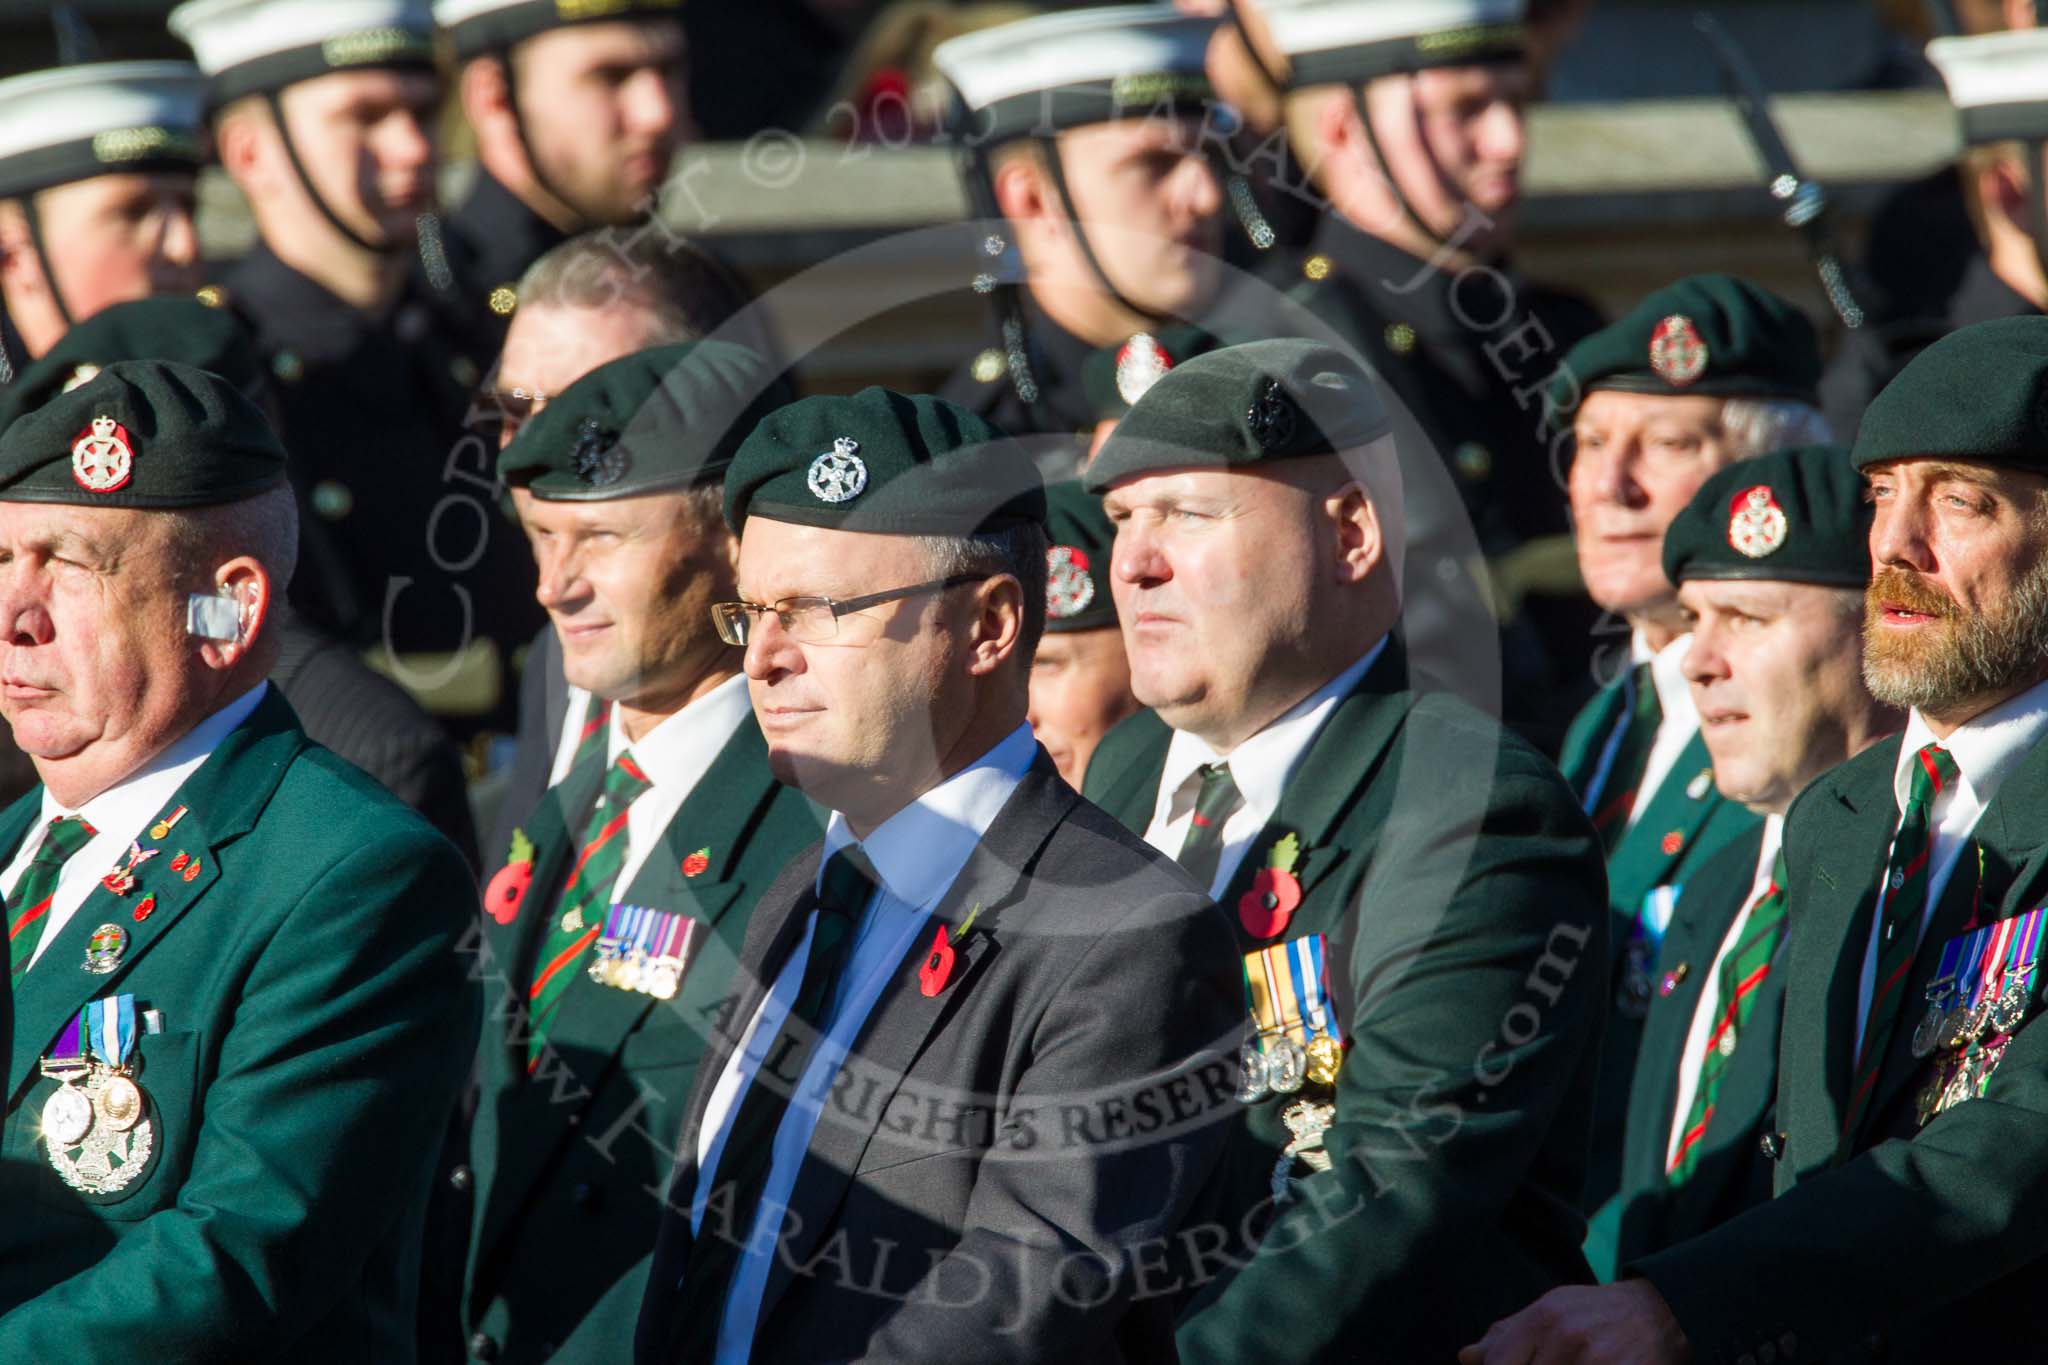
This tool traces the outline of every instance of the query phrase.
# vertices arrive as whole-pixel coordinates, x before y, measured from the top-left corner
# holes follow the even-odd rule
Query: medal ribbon
[[[1964,940],[1960,939],[1951,939],[1943,948],[1935,977],[1926,991],[1931,1004],[1940,1009],[1944,1000],[1958,995],[1961,988],[1957,979],[1963,955]]]
[[[52,1051],[46,1059],[50,1063],[66,1067],[83,1068],[86,1060],[83,1044],[85,1017],[89,1008],[70,1018]]]
[[[1323,935],[1313,934],[1294,940],[1287,945],[1297,999],[1305,1006],[1307,1041],[1321,1035],[1338,1042],[1331,1018],[1325,971]]]
[[[84,1010],[91,1049],[98,1058],[118,1070],[125,1068],[136,1041],[135,997],[132,992],[91,1002]]]

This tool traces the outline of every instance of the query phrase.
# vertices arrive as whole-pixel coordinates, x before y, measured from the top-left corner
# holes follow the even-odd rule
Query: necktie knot
[[[66,861],[96,834],[95,828],[78,815],[54,818],[49,825],[43,842],[32,860],[34,862],[61,864]]]
[[[1926,807],[1959,776],[1959,770],[1952,755],[1937,743],[1931,743],[1922,747],[1915,755],[1917,761],[1912,769],[1908,805]]]
[[[827,862],[822,875],[819,896],[820,909],[850,921],[857,920],[880,879],[857,844],[848,844],[835,853]]]
[[[614,810],[626,807],[652,787],[652,781],[629,752],[622,752],[607,772],[603,789],[603,798]]]

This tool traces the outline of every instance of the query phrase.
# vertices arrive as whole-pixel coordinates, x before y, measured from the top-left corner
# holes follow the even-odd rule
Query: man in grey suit
[[[834,811],[824,838],[765,892],[750,923],[732,996],[707,1020],[712,1036],[689,1104],[635,1348],[639,1362],[1156,1360],[1170,1357],[1179,1225],[1220,1156],[1231,1111],[1242,986],[1228,923],[1187,876],[1065,785],[1025,724],[1029,662],[1046,614],[1045,496],[1031,465],[995,428],[944,400],[875,390],[802,400],[770,415],[742,445],[725,479],[725,519],[740,538],[738,600],[713,608],[722,634],[744,648],[749,690],[776,775]]]

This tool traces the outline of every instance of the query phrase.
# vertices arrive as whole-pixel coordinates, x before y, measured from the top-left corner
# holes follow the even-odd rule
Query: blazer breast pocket
[[[136,1065],[124,1076],[101,1075],[66,1085],[45,1077],[33,1084],[17,1116],[16,1150],[31,1151],[41,1167],[33,1184],[38,1201],[51,1209],[111,1221],[131,1221],[146,1217],[174,1203],[189,1163],[199,1105],[196,1098],[199,1036],[188,1031],[145,1036],[136,1043]],[[60,1087],[76,1094],[59,1098]]]

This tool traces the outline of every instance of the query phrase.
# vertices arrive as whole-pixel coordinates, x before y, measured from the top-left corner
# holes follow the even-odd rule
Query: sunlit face
[[[858,822],[866,813],[893,812],[923,792],[971,721],[974,698],[965,660],[971,643],[973,587],[963,586],[893,600],[837,619],[837,635],[823,643],[797,640],[767,611],[756,617],[744,656],[750,697],[769,749],[770,767],[779,779]],[[933,581],[929,552],[916,538],[795,525],[756,515],[746,519],[740,544],[738,594],[743,601],[769,605],[794,597],[852,598]]]
[[[2048,483],[2041,475],[1996,466],[1914,458],[1875,466],[1864,471],[1875,513],[1870,539],[1874,576],[1866,597],[1866,682],[1878,698],[1958,722],[2038,681],[2048,669]]]
[[[1789,582],[1690,580],[1677,593],[1692,638],[1682,664],[1700,715],[1702,736],[1712,757],[1716,785],[1724,795],[1762,812],[1782,812],[1813,777],[1849,757],[1852,730],[1870,708],[1861,672],[1862,595],[1857,590]]]
[[[1230,729],[1228,718],[1242,713],[1267,685],[1287,686],[1289,661],[1314,653],[1306,642],[1314,629],[1321,546],[1305,528],[1313,523],[1311,496],[1286,482],[1253,471],[1210,468],[1143,473],[1110,489],[1103,504],[1117,531],[1112,560],[1113,591],[1126,646],[1133,693],[1177,729],[1211,732]]]
[[[166,516],[139,510],[0,501],[0,609],[7,630],[0,646],[0,705],[18,746],[43,768],[59,764],[92,794],[125,777],[182,732],[190,696],[203,671],[195,643],[183,630],[187,589],[174,562]]]
[[[537,599],[548,612],[562,648],[564,673],[569,683],[638,711],[666,714],[681,708],[691,688],[723,662],[729,669],[738,659],[718,638],[711,622],[710,605],[733,596],[732,544],[721,523],[707,519],[682,493],[658,493],[588,502],[542,500],[521,488],[512,494],[538,567]]]
[[[1721,428],[1722,398],[1643,395],[1600,388],[1585,395],[1574,420],[1575,453],[1567,482],[1579,565],[1590,596],[1600,607],[1623,616],[1646,612],[1670,601],[1674,590],[1660,567],[1665,530],[1708,477],[1737,457]]]
[[[1068,784],[1080,788],[1093,751],[1110,729],[1139,708],[1130,686],[1130,671],[1120,630],[1114,625],[1090,630],[1048,631],[1042,638],[1031,669],[1028,722]]]
[[[282,92],[279,101],[305,173],[329,209],[361,239],[380,243],[410,242],[416,219],[433,205],[437,159],[434,122],[440,95],[438,80],[427,72],[368,68],[330,73],[293,84]],[[271,182],[286,183],[283,144],[272,129],[268,134]]]
[[[513,313],[493,384],[503,409],[499,440],[500,448],[509,445],[521,426],[576,380],[601,365],[649,346],[655,323],[645,310],[617,302],[601,307],[522,306]]]
[[[1531,69],[1523,62],[1435,68],[1408,75],[1385,77],[1366,86],[1365,100],[1388,171],[1417,217],[1442,241],[1460,237],[1473,249],[1504,246],[1521,203],[1521,170],[1526,151],[1524,111],[1532,85]],[[1468,205],[1493,225],[1474,233],[1466,221]]]
[[[73,322],[83,321],[110,305],[165,293],[189,293],[201,283],[195,222],[195,181],[189,173],[162,172],[97,176],[48,189],[34,196],[42,243],[42,267],[47,282],[53,284]],[[10,309],[20,311],[16,297],[8,298]]]
[[[575,24],[547,31],[522,41],[512,56],[512,79],[526,139],[545,188],[560,196],[590,225],[632,222],[666,175],[674,155],[689,133],[683,34],[679,23],[659,19]]]
[[[1148,314],[1185,316],[1198,312],[1215,291],[1220,277],[1223,196],[1218,179],[1199,142],[1199,122],[1184,118],[1142,118],[1093,124],[1061,132],[1058,144],[1075,217],[1087,231],[1089,248],[1117,294]]]

